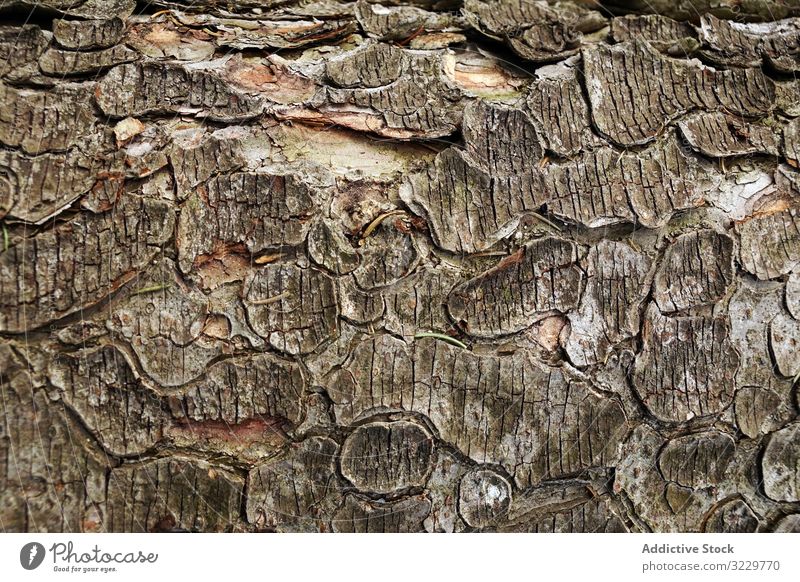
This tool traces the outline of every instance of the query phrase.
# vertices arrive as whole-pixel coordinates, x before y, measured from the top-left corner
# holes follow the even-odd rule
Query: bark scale
[[[125,0],[13,0],[0,6],[0,151],[0,529],[7,531],[800,531],[800,429],[797,381],[800,375],[800,83],[800,4],[794,1],[603,2],[507,0],[152,2]]]

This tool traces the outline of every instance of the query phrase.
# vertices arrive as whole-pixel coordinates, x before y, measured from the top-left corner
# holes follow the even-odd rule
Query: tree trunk
[[[800,103],[799,2],[779,0],[685,2],[547,2],[543,0],[268,1],[136,3],[131,0],[3,0],[0,8],[0,127],[0,407],[0,529],[7,531],[800,531],[800,426],[796,383],[800,375]]]

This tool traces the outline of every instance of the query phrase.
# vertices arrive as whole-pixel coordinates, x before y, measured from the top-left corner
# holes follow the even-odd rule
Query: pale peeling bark
[[[797,384],[800,373],[800,175],[800,5],[793,0],[715,1],[440,0],[269,1],[0,0],[0,514],[2,531],[214,531],[453,532],[800,531],[800,431]]]

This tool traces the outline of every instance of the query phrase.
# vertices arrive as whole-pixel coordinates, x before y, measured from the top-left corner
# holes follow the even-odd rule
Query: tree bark
[[[800,83],[800,4],[793,1],[603,2],[525,0],[208,1],[11,0],[0,5],[0,126],[0,528],[4,531],[581,531],[800,531],[800,355]]]

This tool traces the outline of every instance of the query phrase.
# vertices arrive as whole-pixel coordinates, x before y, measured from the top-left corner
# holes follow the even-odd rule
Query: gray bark
[[[131,0],[0,0],[0,141],[0,531],[580,531],[800,531],[800,355],[800,83],[800,4],[793,1],[604,2],[505,0],[155,2],[149,10]]]

